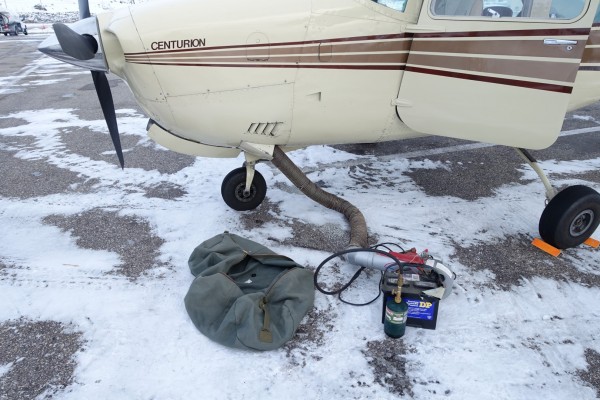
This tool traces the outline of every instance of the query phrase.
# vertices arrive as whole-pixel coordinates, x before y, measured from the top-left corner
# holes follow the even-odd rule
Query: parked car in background
[[[12,35],[18,35],[19,33],[28,34],[27,27],[20,19],[17,15],[14,14],[7,11],[0,11],[0,34],[4,34],[5,36]]]

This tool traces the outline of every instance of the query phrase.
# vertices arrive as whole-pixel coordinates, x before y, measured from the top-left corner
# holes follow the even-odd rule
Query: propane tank
[[[384,326],[384,333],[391,338],[398,338],[403,336],[405,332],[408,315],[408,306],[401,296],[401,290],[403,283],[403,278],[401,273],[399,273],[398,286],[395,292],[395,297],[388,299],[386,303]]]

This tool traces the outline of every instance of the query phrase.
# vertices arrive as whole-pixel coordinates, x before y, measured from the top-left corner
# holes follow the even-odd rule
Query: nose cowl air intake
[[[58,60],[64,62],[93,71],[97,71],[108,72],[108,68],[98,31],[98,23],[96,17],[89,17],[68,25],[60,23],[53,24],[55,35],[49,37],[39,45],[38,50],[45,54]]]

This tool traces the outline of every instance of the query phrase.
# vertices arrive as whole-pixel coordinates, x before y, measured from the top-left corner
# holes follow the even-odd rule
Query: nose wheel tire
[[[539,232],[543,240],[556,248],[563,249],[575,247],[587,240],[594,232],[600,223],[600,194],[591,188],[580,185],[576,185],[567,188],[560,192],[549,202],[541,216],[539,224]]]
[[[267,186],[264,177],[257,171],[254,172],[254,176],[249,193],[244,193],[246,184],[246,176],[247,174],[245,166],[232,171],[224,178],[221,189],[221,193],[224,201],[231,208],[237,211],[245,211],[254,209],[260,205],[266,196]]]

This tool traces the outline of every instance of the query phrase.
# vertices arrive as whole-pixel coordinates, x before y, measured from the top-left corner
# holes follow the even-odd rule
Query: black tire
[[[8,32],[6,32],[5,31],[4,36],[8,36]]]
[[[232,171],[224,178],[221,189],[221,193],[224,201],[231,208],[237,211],[245,211],[254,209],[260,205],[266,196],[267,186],[264,178],[257,170],[255,172],[249,195],[244,197],[244,192],[246,181],[246,167],[241,167]]]
[[[600,194],[591,188],[580,185],[568,187],[560,192],[551,200],[542,213],[539,224],[539,232],[543,240],[556,248],[565,249],[578,246],[592,235],[600,223]]]

